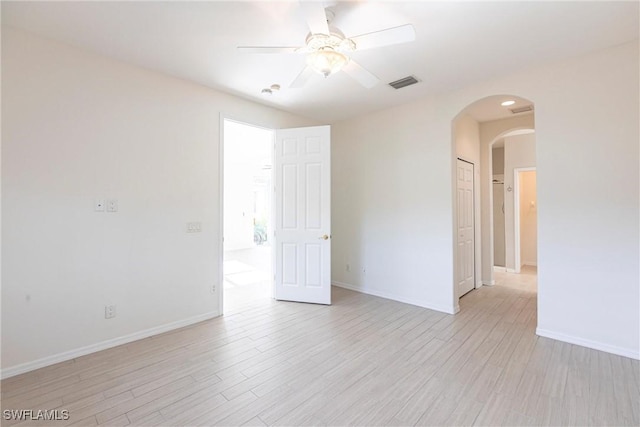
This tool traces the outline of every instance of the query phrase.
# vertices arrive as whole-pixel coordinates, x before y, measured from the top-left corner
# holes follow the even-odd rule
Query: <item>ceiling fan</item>
[[[371,88],[378,83],[379,79],[356,62],[349,56],[351,52],[408,42],[415,40],[415,31],[411,23],[368,33],[348,38],[338,29],[329,25],[334,15],[330,9],[325,9],[322,2],[300,0],[300,5],[310,30],[303,47],[263,46],[239,46],[237,50],[247,53],[273,54],[294,53],[307,55],[306,66],[290,85],[291,88],[299,88],[304,86],[315,72],[322,74],[325,78],[341,70],[353,78],[366,88]]]

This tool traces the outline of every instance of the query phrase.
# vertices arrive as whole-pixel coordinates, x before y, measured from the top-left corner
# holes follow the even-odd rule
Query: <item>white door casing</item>
[[[276,130],[274,166],[275,178],[275,276],[274,297],[278,300],[325,304],[331,304],[331,280],[330,167],[330,126],[325,126]]]
[[[475,281],[475,238],[474,215],[474,164],[458,159],[457,160],[456,180],[457,200],[457,263],[456,270],[457,296],[460,297],[473,289]]]

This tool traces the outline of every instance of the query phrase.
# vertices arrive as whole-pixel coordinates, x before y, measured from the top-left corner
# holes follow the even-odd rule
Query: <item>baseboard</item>
[[[495,280],[491,280],[489,281],[484,281],[481,283],[485,286],[494,286],[495,284]]]
[[[495,272],[505,272],[507,271],[506,267],[498,266],[493,266],[494,273]]]
[[[506,268],[506,272],[509,273],[513,273],[515,274],[519,272],[515,269]]]
[[[436,305],[423,301],[418,301],[398,296],[384,292],[363,288],[342,282],[332,281],[332,285],[342,288],[366,294],[396,301],[429,309],[450,314],[455,314],[459,311],[459,307],[444,307]]]
[[[601,351],[626,357],[638,360],[640,360],[640,352],[629,349],[619,347],[590,340],[572,336],[539,328],[536,329],[536,335],[557,340]]]
[[[187,326],[219,316],[219,312],[215,311],[177,321],[124,336],[104,341],[87,346],[46,357],[33,361],[2,369],[0,373],[0,378],[4,379],[41,368],[89,354],[135,341]]]
[[[537,262],[525,261],[524,261],[522,265],[525,266],[537,267]]]

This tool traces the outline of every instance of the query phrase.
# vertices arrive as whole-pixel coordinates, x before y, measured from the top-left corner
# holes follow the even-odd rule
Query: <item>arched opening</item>
[[[454,276],[453,292],[456,303],[463,296],[484,285],[490,286],[496,284],[494,273],[496,253],[494,215],[494,191],[501,191],[498,184],[494,190],[494,179],[504,185],[505,213],[509,215],[505,223],[505,257],[503,269],[498,271],[501,279],[507,271],[506,257],[509,261],[509,274],[521,270],[515,267],[515,262],[522,256],[516,256],[515,233],[513,216],[517,211],[513,196],[522,192],[514,191],[514,179],[517,183],[521,168],[535,168],[535,136],[534,103],[528,99],[512,95],[496,95],[477,100],[466,107],[452,120],[452,155],[453,227],[454,249],[453,254]],[[501,174],[494,178],[494,149],[501,148],[505,154],[505,143],[509,146],[509,162],[503,157]],[[537,207],[534,201],[533,208]]]

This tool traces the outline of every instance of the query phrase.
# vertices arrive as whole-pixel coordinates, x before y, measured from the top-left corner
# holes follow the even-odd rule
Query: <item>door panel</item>
[[[505,226],[504,203],[504,183],[493,183],[493,216],[494,220],[493,224],[494,232],[494,265],[496,266],[505,267]]]
[[[331,232],[330,215],[330,126],[276,130],[275,176],[276,182],[276,214],[275,237],[276,254],[275,283],[275,299],[282,300],[327,304],[331,304],[330,237]]]
[[[458,219],[457,224],[457,243],[458,247],[457,272],[457,276],[456,280],[457,286],[458,296],[462,296],[474,288],[475,282],[475,241],[474,218],[474,165],[470,163],[457,159],[457,215]]]

